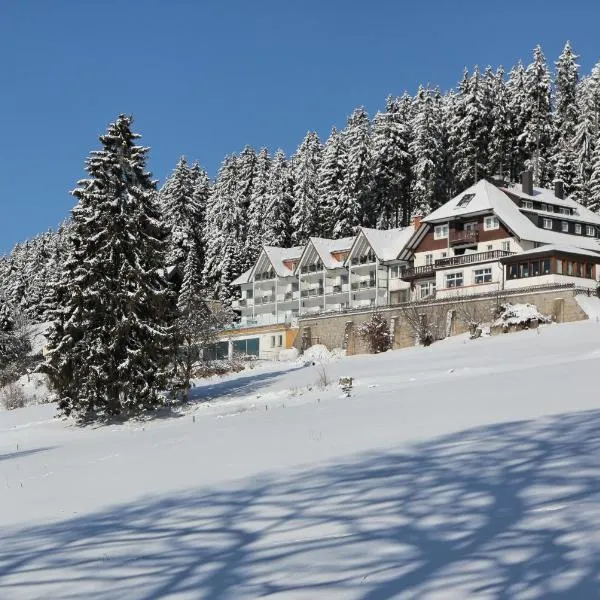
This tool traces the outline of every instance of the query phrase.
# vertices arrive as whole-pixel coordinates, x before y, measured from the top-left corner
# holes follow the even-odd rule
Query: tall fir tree
[[[349,235],[360,225],[370,227],[375,225],[377,220],[376,207],[373,201],[373,177],[371,123],[368,114],[362,106],[353,111],[348,120],[347,125],[343,133],[347,150],[347,166],[339,215],[337,219],[337,235]]]
[[[382,228],[398,227],[409,223],[411,210],[409,202],[412,164],[412,157],[410,152],[412,99],[405,93],[401,98],[388,97],[385,111],[377,114],[374,119],[373,130],[373,174],[374,178],[373,195],[377,208],[377,227]]]
[[[264,148],[257,154],[248,210],[248,229],[246,241],[246,253],[252,265],[257,258],[265,236],[266,228],[267,190],[271,167],[271,158],[266,148]]]
[[[312,236],[319,234],[320,230],[320,211],[318,191],[318,176],[322,155],[322,146],[316,132],[308,132],[293,158],[292,163],[294,186],[293,190],[294,202],[292,216],[292,244],[297,245],[303,245]]]
[[[525,72],[525,96],[524,105],[525,121],[520,136],[523,141],[526,157],[525,165],[532,170],[535,184],[541,186],[547,185],[551,178],[550,158],[552,149],[551,80],[551,76],[541,46],[536,46],[533,61],[527,68]]]
[[[410,144],[410,150],[414,158],[412,177],[412,188],[411,193],[413,214],[427,215],[445,201],[443,172],[445,159],[444,155],[440,100],[434,91],[420,87],[414,102],[413,133],[413,138]]]
[[[275,154],[272,164],[267,185],[265,207],[265,217],[263,239],[265,245],[284,247],[290,246],[291,240],[291,219],[293,204],[293,187],[290,176],[290,167],[283,151],[279,149]]]
[[[511,180],[511,164],[510,151],[514,134],[509,106],[509,100],[508,87],[504,80],[504,70],[500,67],[494,74],[490,74],[487,80],[491,105],[490,107],[491,125],[488,150],[489,162],[488,173],[492,175],[498,175],[505,179]]]
[[[165,385],[173,345],[170,293],[162,275],[166,234],[155,200],[155,183],[145,168],[148,149],[134,144],[139,135],[131,131],[132,117],[121,115],[100,138],[102,148],[90,154],[86,166],[89,178],[80,181],[73,194],[79,202],[72,212],[69,255],[57,286],[61,302],[55,313],[48,346],[49,356],[45,367],[56,392],[60,409],[65,413],[88,417],[122,414],[133,414],[153,409],[162,403],[160,391]]]
[[[336,224],[339,214],[339,210],[347,168],[347,150],[344,136],[334,127],[324,147],[322,160],[318,175],[318,195],[321,208],[321,226],[320,235],[327,237],[333,237],[336,229]]]
[[[579,66],[576,61],[578,57],[573,51],[569,42],[567,42],[559,58],[555,63],[556,67],[553,120],[553,149],[551,163],[553,179],[563,181],[565,193],[569,195],[573,192],[577,173],[576,166],[576,157],[574,141],[579,117],[579,109],[577,101],[577,91],[579,80]]]

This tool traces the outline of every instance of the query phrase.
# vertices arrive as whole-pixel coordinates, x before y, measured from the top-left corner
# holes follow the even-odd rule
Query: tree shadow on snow
[[[306,367],[300,364],[298,367],[287,370],[272,372],[260,372],[250,375],[233,378],[225,378],[214,383],[203,383],[190,391],[190,402],[195,403],[200,403],[227,397],[244,396],[258,393],[270,384],[284,377],[290,373]]]
[[[558,598],[594,598],[600,586],[600,410],[525,422],[511,423],[469,430],[412,447],[404,451],[356,456],[324,466],[282,475],[266,475],[218,489],[201,489],[146,500],[46,526],[4,532],[0,553],[0,597],[121,598],[245,598],[270,597],[380,600],[397,597]]]
[[[0,454],[0,462],[18,458],[23,458],[27,456],[52,450],[57,446],[49,446],[47,447],[43,447],[31,449],[12,452],[4,454]]]

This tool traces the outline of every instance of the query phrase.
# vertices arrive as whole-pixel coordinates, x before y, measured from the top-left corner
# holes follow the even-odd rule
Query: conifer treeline
[[[163,218],[171,232],[168,268],[182,274],[190,248],[197,254],[194,264],[209,294],[228,300],[231,296],[230,282],[252,265],[262,244],[286,246],[303,244],[309,236],[339,237],[351,234],[358,225],[384,228],[407,225],[415,213],[428,213],[476,180],[500,173],[515,181],[523,168],[532,168],[537,185],[546,186],[558,178],[564,182],[565,192],[597,212],[600,206],[600,62],[586,77],[580,77],[578,58],[568,43],[551,70],[539,46],[527,68],[519,63],[506,73],[502,68],[466,71],[456,89],[445,93],[430,87],[420,87],[414,96],[389,97],[384,108],[371,119],[363,108],[356,108],[342,131],[334,129],[324,144],[314,132],[309,132],[292,156],[247,147],[240,153],[226,157],[212,183],[203,169],[182,159],[158,193]],[[9,256],[0,260],[0,295],[38,319],[42,318],[44,291],[61,259],[63,230],[47,234],[17,246]]]

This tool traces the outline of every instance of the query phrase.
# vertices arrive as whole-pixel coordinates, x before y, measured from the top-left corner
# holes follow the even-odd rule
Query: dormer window
[[[569,228],[568,222],[565,221],[561,221],[561,231],[568,234]]]
[[[552,220],[550,219],[544,218],[543,221],[543,228],[548,229],[552,229]]]
[[[595,237],[596,233],[595,227],[588,225],[586,227],[586,235],[591,237]]]
[[[523,208],[528,209],[533,209],[533,202],[529,200],[523,200],[522,204]]]
[[[576,234],[581,235],[582,233],[582,228],[581,224],[577,224],[579,223],[575,224],[575,232]]]
[[[462,208],[467,206],[475,196],[475,195],[476,194],[472,193],[471,194],[467,194],[463,195],[457,205],[457,208]]]

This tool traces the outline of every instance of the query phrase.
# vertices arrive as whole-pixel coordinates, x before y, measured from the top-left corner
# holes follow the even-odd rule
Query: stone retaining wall
[[[574,296],[582,291],[574,288],[560,288],[540,291],[530,290],[522,293],[506,292],[481,298],[464,298],[389,307],[380,307],[379,311],[389,323],[393,338],[393,349],[415,346],[415,334],[406,317],[407,310],[412,314],[417,313],[437,325],[444,335],[457,335],[468,331],[468,325],[461,316],[468,312],[484,315],[484,321],[490,321],[495,308],[505,302],[534,304],[542,314],[551,316],[558,323],[586,320],[587,316],[577,303]],[[372,310],[300,318],[296,346],[300,351],[313,344],[323,344],[328,348],[346,348],[348,355],[369,353],[368,344],[357,332],[360,325],[371,318]]]

